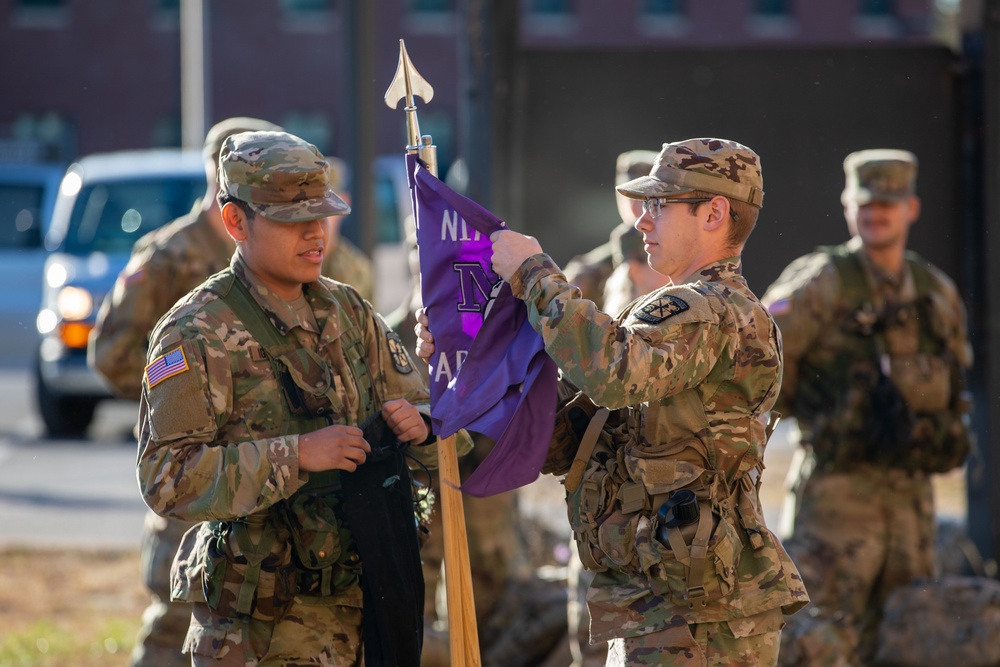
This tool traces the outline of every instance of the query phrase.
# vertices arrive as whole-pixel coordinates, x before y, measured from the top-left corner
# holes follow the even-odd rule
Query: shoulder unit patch
[[[391,331],[386,334],[388,346],[393,363],[397,371],[403,374],[410,374],[414,369],[410,363],[409,357],[401,340],[398,334]]]
[[[680,313],[689,309],[689,305],[683,300],[678,297],[670,295],[662,295],[647,302],[635,309],[632,314],[635,318],[647,323],[653,324],[657,324],[672,316]]]

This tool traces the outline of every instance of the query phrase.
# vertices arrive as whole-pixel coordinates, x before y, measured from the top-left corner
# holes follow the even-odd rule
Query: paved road
[[[131,547],[137,545],[145,507],[138,492],[134,469],[136,450],[130,434],[137,410],[132,402],[109,403],[100,407],[88,439],[51,441],[42,438],[43,426],[35,413],[32,395],[33,383],[28,369],[4,368],[0,370],[0,546],[27,545],[105,547]]]
[[[0,368],[0,546],[16,544],[132,547],[137,545],[145,507],[138,493],[134,467],[136,450],[131,434],[137,411],[135,403],[109,402],[102,404],[86,441],[53,441],[42,438],[43,429],[32,403],[33,384],[29,370],[14,367]],[[780,521],[785,478],[793,453],[787,423],[780,425],[768,448],[762,500],[768,526],[784,537],[789,527]],[[520,510],[538,518],[558,533],[568,535],[562,487],[554,477],[544,476],[518,493]],[[939,514],[962,521],[965,514],[964,475],[960,470],[937,480]]]

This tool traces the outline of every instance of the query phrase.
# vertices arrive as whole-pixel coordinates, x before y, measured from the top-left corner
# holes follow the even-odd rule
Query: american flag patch
[[[145,375],[148,388],[151,388],[160,382],[168,378],[188,370],[189,366],[182,348],[178,348],[157,358],[145,368]]]
[[[783,298],[771,304],[768,309],[772,316],[781,316],[791,311],[791,301],[787,298]]]

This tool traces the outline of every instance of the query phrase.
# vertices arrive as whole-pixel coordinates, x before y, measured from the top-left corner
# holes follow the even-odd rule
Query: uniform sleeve
[[[142,391],[142,380],[149,334],[159,317],[163,315],[166,309],[157,311],[155,293],[158,285],[163,278],[153,275],[146,252],[135,254],[118,277],[112,290],[102,304],[89,344],[89,364],[106,379],[118,396],[132,400],[138,400]]]
[[[967,312],[962,298],[952,280],[940,270],[935,267],[931,269],[939,285],[939,289],[931,294],[932,305],[937,315],[931,325],[939,329],[938,333],[942,336],[959,365],[964,369],[971,368],[973,361],[973,354],[971,345],[968,338],[967,319]]]
[[[189,320],[171,321],[163,323],[155,336],[144,375],[139,419],[140,431],[138,469],[139,486],[146,504],[159,515],[194,521],[235,519],[262,510],[292,494],[305,483],[298,470],[298,435],[230,443],[220,435],[220,426],[229,422],[233,411],[232,371],[226,346],[215,334],[204,333]],[[203,323],[200,328],[207,333],[225,329],[224,323]]]
[[[370,302],[374,302],[374,285],[372,265],[371,260],[358,248],[351,243],[348,239],[341,237],[332,251],[326,258],[323,268],[323,274],[332,279],[352,286],[359,292],[362,297]]]
[[[774,319],[781,336],[783,359],[782,386],[774,409],[786,416],[793,416],[791,407],[797,386],[799,362],[815,343],[823,331],[832,324],[840,289],[835,267],[825,254],[813,253],[793,261],[767,290],[761,300]]]
[[[413,359],[397,333],[392,330],[381,316],[374,312],[365,304],[363,308],[370,323],[368,340],[369,368],[374,369],[379,389],[379,397],[382,402],[403,398],[414,406],[430,420],[430,395],[425,376],[416,370]],[[413,447],[409,450],[421,463],[432,468],[437,466],[437,453],[436,444],[427,446]],[[472,450],[472,439],[466,431],[460,431],[456,436],[456,446],[460,456]]]
[[[610,408],[619,408],[647,401],[655,401],[701,383],[731,344],[729,337],[721,334],[718,317],[706,298],[689,287],[673,287],[668,298],[680,300],[686,308],[649,325],[633,318],[617,320],[598,310],[593,302],[581,298],[579,290],[566,282],[556,265],[546,255],[537,255],[525,261],[511,281],[513,293],[527,302],[530,322],[543,338],[547,351],[565,375],[598,405]]]

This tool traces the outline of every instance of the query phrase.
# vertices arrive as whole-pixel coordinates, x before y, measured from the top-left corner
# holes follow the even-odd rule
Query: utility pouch
[[[645,519],[638,526],[636,539],[639,562],[649,581],[651,589],[658,595],[670,599],[673,603],[694,609],[731,594],[735,587],[742,543],[735,527],[731,521],[712,512],[709,501],[701,500],[699,504],[699,517],[696,523],[673,527],[660,526],[655,518]],[[656,538],[657,533],[665,533],[666,543]]]
[[[347,536],[346,529],[338,519],[336,508],[339,504],[339,498],[334,493],[298,493],[284,503],[285,519],[291,534],[293,562],[298,572],[299,593],[310,595],[326,596],[334,593],[341,578],[350,564],[344,549]],[[354,566],[356,576],[359,567]]]
[[[296,592],[296,587],[287,533],[279,529],[270,515],[254,515],[245,520],[214,523],[205,554],[204,590],[207,604],[217,614],[228,617],[248,617],[272,623],[282,618]]]
[[[205,585],[205,574],[208,546],[213,534],[209,523],[198,523],[188,529],[182,537],[170,568],[170,600],[184,602],[206,602]]]
[[[567,509],[569,522],[578,546],[581,561],[586,569],[593,571],[605,571],[607,567],[600,555],[598,544],[598,528],[610,511],[615,498],[615,490],[612,483],[614,478],[608,472],[600,458],[596,456],[590,459],[583,474],[581,483],[573,490],[567,489]],[[603,452],[604,458],[610,455],[605,448]]]
[[[550,441],[549,450],[541,472],[547,474],[559,475],[566,474],[577,460],[582,458],[584,462],[589,458],[589,452],[581,456],[578,452],[589,425],[598,411],[598,407],[580,391],[557,409],[554,429]]]

